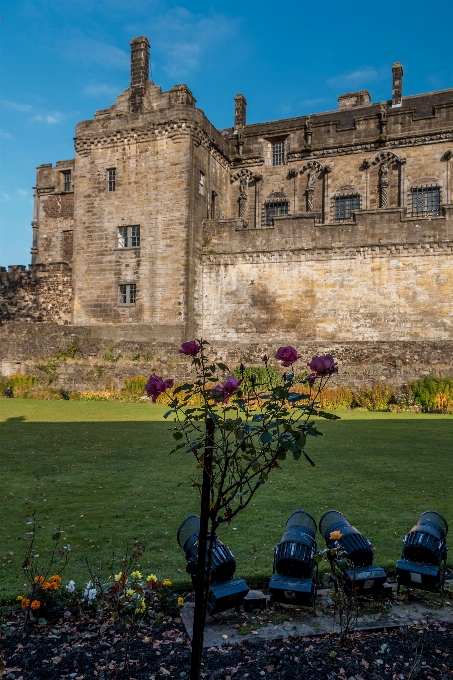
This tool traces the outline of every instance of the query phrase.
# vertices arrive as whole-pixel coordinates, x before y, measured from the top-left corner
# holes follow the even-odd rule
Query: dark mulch
[[[253,640],[205,650],[203,661],[203,677],[212,680],[261,680],[265,677],[293,680],[319,680],[339,678],[345,680],[415,679],[442,680],[453,678],[453,625],[439,622],[432,624],[421,621],[413,626],[389,631],[356,633],[341,647],[337,636],[301,637],[288,637],[282,640]],[[6,671],[3,677],[9,680],[49,680],[67,678],[78,680],[123,678],[141,680],[168,678],[189,678],[190,643],[181,620],[169,618],[145,625],[131,642],[130,669],[125,673],[121,671],[126,641],[114,624],[85,617],[70,618],[68,614],[53,625],[40,626],[30,625],[23,631],[20,626],[20,620],[10,616],[10,625],[3,627],[10,632],[2,637]]]

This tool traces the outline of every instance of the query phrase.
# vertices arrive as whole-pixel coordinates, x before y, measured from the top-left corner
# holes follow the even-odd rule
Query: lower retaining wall
[[[181,381],[190,378],[190,360],[179,353],[176,345],[147,341],[147,336],[152,337],[152,329],[145,326],[134,327],[84,326],[60,326],[52,323],[6,323],[0,327],[0,359],[2,376],[20,373],[40,375],[45,380],[51,378],[53,387],[80,390],[102,390],[107,385],[121,389],[126,378],[154,373]],[[319,343],[301,341],[295,345],[302,357],[298,365],[303,372],[309,359],[315,354],[333,353],[341,368],[332,381],[332,385],[358,387],[384,381],[397,387],[427,375],[453,375],[453,341],[418,341]],[[239,343],[212,343],[212,357],[234,368],[241,362],[245,364],[261,364],[261,358],[265,353],[272,357],[279,344],[288,344],[283,337],[275,346]]]

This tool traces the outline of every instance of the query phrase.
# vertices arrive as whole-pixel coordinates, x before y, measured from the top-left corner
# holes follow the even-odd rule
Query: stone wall
[[[59,326],[55,324],[23,323],[13,322],[0,326],[0,362],[3,376],[18,373],[40,375],[45,383],[49,374],[41,367],[51,367],[54,387],[81,390],[93,389],[101,390],[109,385],[121,389],[126,378],[155,373],[181,381],[191,378],[190,360],[179,353],[177,345],[155,341],[150,326]],[[397,387],[425,375],[453,375],[453,341],[406,341],[402,342],[362,341],[338,342],[309,341],[302,337],[294,343],[301,355],[300,370],[304,370],[306,362],[315,354],[332,353],[339,362],[340,372],[333,379],[332,386],[343,385],[357,387],[384,381]],[[232,369],[242,361],[248,365],[262,365],[261,358],[265,353],[272,357],[279,345],[288,343],[287,336],[283,333],[272,340],[246,344],[211,340],[212,357],[225,363]]]
[[[23,265],[10,266],[8,272],[0,270],[0,326],[8,322],[20,321],[70,324],[72,297],[71,270],[66,263],[55,263],[47,265],[31,265],[28,271]]]

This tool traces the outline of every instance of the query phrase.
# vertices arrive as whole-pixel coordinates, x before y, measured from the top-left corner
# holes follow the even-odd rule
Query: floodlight
[[[230,549],[214,536],[212,553],[211,570],[211,579],[210,592],[207,610],[209,614],[217,613],[231,608],[240,606],[249,589],[246,583],[241,579],[233,578],[236,567],[234,556]],[[196,581],[198,565],[198,538],[200,527],[200,518],[196,515],[190,515],[183,520],[178,529],[177,536],[178,543],[185,553],[187,561],[186,571],[190,574],[194,588],[196,587]]]
[[[272,601],[277,602],[310,606],[315,604],[315,585],[313,581],[313,573],[315,565],[314,558],[316,551],[316,543],[315,538],[317,526],[313,517],[307,512],[303,510],[297,510],[291,514],[287,522],[285,531],[279,543],[274,550],[274,557],[273,574],[270,579],[269,587],[272,597]]]
[[[322,516],[319,523],[319,529],[324,538],[329,549],[340,546],[346,558],[352,563],[352,567],[343,569],[343,574],[346,580],[345,588],[347,592],[355,588],[363,594],[378,594],[382,592],[387,576],[382,568],[372,565],[374,556],[370,541],[354,527],[350,524],[344,515],[335,510],[328,510]],[[337,531],[339,536],[332,535]]]
[[[429,591],[443,593],[447,552],[446,538],[448,531],[448,526],[444,517],[436,511],[426,511],[419,517],[417,523],[403,539],[402,558],[397,562],[396,569],[398,585],[398,593],[401,585]]]

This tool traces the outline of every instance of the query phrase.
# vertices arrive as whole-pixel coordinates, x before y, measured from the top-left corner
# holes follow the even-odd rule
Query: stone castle
[[[403,68],[400,62],[393,64],[391,99],[373,104],[367,90],[340,95],[336,111],[247,125],[245,96],[234,97],[234,126],[218,131],[199,108],[188,86],[177,85],[165,93],[149,79],[149,42],[145,36],[131,40],[131,84],[108,109],[96,111],[93,118],[76,126],[74,159],[38,166],[33,221],[32,265],[28,268],[16,265],[0,273],[0,315],[3,362],[22,361],[27,353],[46,352],[38,338],[74,336],[167,346],[202,335],[231,353],[242,344],[259,351],[283,343],[320,351],[334,351],[345,363],[377,367],[375,378],[385,377],[407,365],[435,363],[440,371],[453,370],[453,89],[403,97]]]

